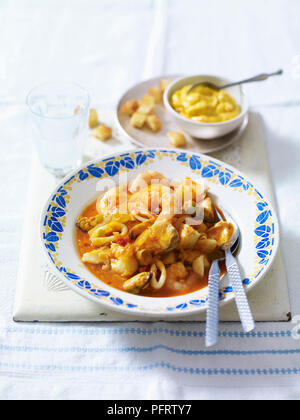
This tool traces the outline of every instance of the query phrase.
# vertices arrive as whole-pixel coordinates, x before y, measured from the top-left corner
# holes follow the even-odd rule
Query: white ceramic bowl
[[[238,86],[226,89],[227,92],[234,97],[237,102],[241,107],[241,113],[236,117],[228,121],[216,123],[204,123],[196,122],[182,116],[174,110],[170,103],[172,94],[183,87],[194,83],[208,81],[219,85],[232,82],[230,80],[215,76],[203,75],[196,76],[191,76],[178,79],[169,86],[165,92],[164,97],[164,105],[178,126],[189,134],[194,137],[208,140],[217,138],[225,135],[237,129],[243,122],[246,114],[248,113],[249,105],[247,97],[242,87]]]
[[[204,155],[190,153],[179,150],[143,149],[121,154],[117,154],[85,164],[67,177],[51,194],[44,208],[41,219],[41,241],[48,261],[53,270],[66,285],[83,296],[110,309],[129,313],[135,316],[164,319],[171,317],[182,317],[205,311],[207,306],[208,292],[207,288],[182,296],[166,298],[152,298],[135,295],[116,290],[94,276],[81,261],[77,251],[75,237],[75,222],[86,206],[98,197],[101,189],[111,186],[112,181],[119,183],[120,172],[127,172],[129,181],[142,171],[149,170],[156,170],[175,180],[182,180],[187,175],[196,181],[206,183],[217,203],[221,203],[232,215],[239,225],[241,232],[241,244],[238,261],[247,291],[259,282],[271,266],[277,250],[279,239],[279,229],[277,219],[271,204],[255,186],[242,174],[232,167],[222,162]],[[226,276],[221,282],[220,303],[224,304],[231,301],[234,296]]]

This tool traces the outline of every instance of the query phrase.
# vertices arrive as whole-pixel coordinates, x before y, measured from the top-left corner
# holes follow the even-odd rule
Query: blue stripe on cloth
[[[18,369],[34,371],[55,372],[55,371],[62,372],[60,371],[71,372],[102,372],[106,371],[110,372],[114,371],[118,372],[123,371],[149,371],[161,368],[184,374],[214,376],[258,376],[281,375],[296,375],[300,373],[300,368],[290,368],[246,369],[228,369],[224,368],[218,369],[205,369],[177,366],[167,362],[162,361],[155,363],[146,365],[134,366],[131,365],[127,366],[109,366],[105,365],[97,366],[77,366],[41,365],[37,365],[22,363],[10,363],[0,362],[0,369]]]
[[[107,353],[111,352],[118,353],[128,353],[132,352],[141,353],[147,353],[154,352],[158,350],[166,350],[175,353],[190,356],[196,355],[209,356],[217,356],[221,355],[230,356],[246,356],[269,355],[291,355],[300,354],[300,349],[272,350],[247,350],[243,351],[237,350],[195,350],[179,349],[161,344],[149,347],[127,347],[119,348],[97,347],[88,348],[84,347],[54,347],[20,346],[0,345],[0,351],[29,352],[72,353]]]
[[[88,327],[84,328],[48,328],[32,327],[34,328],[26,327],[5,327],[0,330],[9,333],[19,333],[43,335],[91,335],[89,336],[98,335],[151,335],[160,334],[172,336],[205,337],[205,333],[203,331],[183,330],[159,327],[155,328],[132,328],[128,327],[124,328],[92,328]],[[221,331],[219,334],[220,337],[238,338],[277,338],[290,337],[292,336],[292,332],[288,330],[280,330],[276,331],[254,331],[249,333],[245,333],[241,331]]]

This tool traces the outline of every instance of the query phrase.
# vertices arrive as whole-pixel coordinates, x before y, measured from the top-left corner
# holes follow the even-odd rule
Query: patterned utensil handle
[[[217,260],[212,263],[209,275],[209,283],[208,304],[206,324],[206,347],[210,347],[215,345],[218,341],[218,335],[219,331],[218,327],[219,321],[219,291],[220,273],[219,264]]]
[[[226,265],[227,271],[231,285],[233,289],[238,310],[243,328],[246,333],[252,331],[255,327],[254,321],[248,301],[244,288],[241,277],[238,265],[230,250],[226,250]]]

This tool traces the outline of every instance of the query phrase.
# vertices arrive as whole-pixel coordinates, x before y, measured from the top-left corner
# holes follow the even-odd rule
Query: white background
[[[268,150],[281,224],[284,261],[289,283],[293,314],[300,314],[300,274],[299,261],[300,239],[300,163],[300,4],[299,0],[183,0],[0,0],[0,249],[0,321],[5,328],[13,326],[11,319],[27,185],[32,146],[26,130],[25,95],[32,86],[49,79],[66,78],[77,81],[90,91],[94,106],[112,107],[125,89],[143,79],[161,74],[196,73],[219,74],[232,79],[238,79],[258,73],[285,69],[284,77],[247,87],[251,100],[252,109],[261,114],[265,123]],[[0,398],[11,397],[11,393],[16,392],[15,397],[47,397],[34,381],[30,391],[13,380],[9,369],[1,374]],[[68,394],[61,390],[56,395],[57,399]],[[106,396],[117,397],[112,389],[111,394],[106,390]],[[175,391],[167,396],[180,397]],[[205,396],[213,397],[217,391],[213,391]],[[16,357],[9,353],[4,356],[10,359]],[[252,390],[258,397],[261,392]],[[148,396],[140,393],[139,398]]]

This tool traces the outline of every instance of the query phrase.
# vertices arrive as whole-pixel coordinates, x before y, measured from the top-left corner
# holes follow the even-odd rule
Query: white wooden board
[[[42,207],[54,185],[54,179],[40,165],[38,160],[35,156],[32,163],[27,209],[25,216],[14,312],[14,321],[64,322],[81,321],[93,322],[98,321],[133,321],[142,319],[115,312],[109,311],[83,298],[52,278],[47,273],[39,239],[39,220]],[[212,155],[240,169],[259,185],[262,191],[273,201],[273,196],[265,145],[263,125],[261,118],[258,114],[251,113],[248,127],[241,141],[230,147]],[[256,321],[288,321],[290,316],[290,307],[287,283],[280,250],[272,268],[261,283],[249,293],[249,299]],[[120,135],[111,112],[99,111],[101,120],[114,127],[114,139],[104,143],[89,137],[86,151],[87,159],[92,159],[112,152],[126,150],[135,147]],[[239,321],[234,302],[221,308],[220,317],[222,321]],[[205,315],[181,318],[171,321],[205,321]]]

